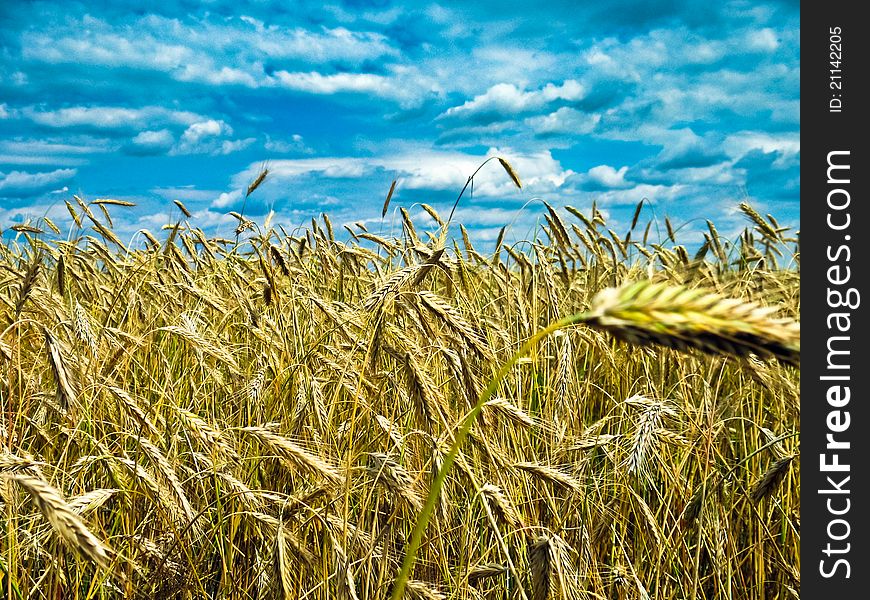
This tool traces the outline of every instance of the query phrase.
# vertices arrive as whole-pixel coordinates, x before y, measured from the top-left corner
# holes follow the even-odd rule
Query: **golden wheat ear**
[[[782,362],[799,367],[800,355],[800,324],[790,319],[772,317],[776,307],[763,307],[755,303],[726,297],[708,291],[663,283],[640,281],[604,290],[594,297],[590,310],[582,320],[586,324],[609,332],[618,338],[639,345],[654,343],[682,350],[693,348],[710,353],[745,357],[754,354],[764,358],[773,356]]]
[[[8,473],[2,476],[12,480],[29,493],[43,515],[63,541],[72,548],[104,569],[111,570],[112,564],[112,551],[99,540],[86,526],[74,509],[64,500],[59,491],[40,478],[24,474]]]

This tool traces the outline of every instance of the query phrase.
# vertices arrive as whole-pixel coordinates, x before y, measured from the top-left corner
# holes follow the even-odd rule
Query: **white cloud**
[[[252,145],[257,139],[253,137],[236,140],[225,140],[221,142],[220,149],[215,153],[225,155],[230,154],[244,149]]]
[[[9,139],[0,141],[0,163],[26,165],[57,165],[76,166],[85,164],[89,162],[88,155],[111,152],[117,149],[117,144],[112,143],[107,140],[88,136],[74,136],[69,138],[56,139],[52,138],[46,139]]]
[[[758,30],[751,30],[746,33],[745,38],[745,47],[751,49],[766,52],[773,52],[779,47],[780,43],[776,32],[770,28],[765,28]]]
[[[203,82],[215,85],[240,85],[254,88],[274,85],[276,81],[264,73],[263,62],[273,60],[293,60],[307,64],[326,64],[337,61],[358,65],[365,61],[399,56],[399,52],[391,46],[387,37],[379,33],[349,30],[343,27],[310,29],[265,25],[262,21],[246,16],[214,22],[204,19],[192,24],[151,14],[126,25],[119,26],[91,16],[69,23],[69,33],[53,34],[41,30],[24,32],[21,37],[22,55],[27,59],[53,64],[77,63],[117,68],[134,68],[165,73],[178,81]],[[166,40],[183,40],[182,44]]]
[[[292,153],[313,154],[314,150],[307,146],[302,135],[294,134],[288,139],[276,139],[266,134],[266,140],[263,147],[268,151],[279,153]]]
[[[545,115],[526,118],[524,123],[539,135],[553,135],[558,134],[579,135],[588,134],[594,131],[602,117],[597,114],[584,113],[569,107],[562,107],[554,112]]]
[[[199,202],[206,201],[210,201],[216,197],[221,192],[214,190],[202,190],[190,185],[191,186],[169,187],[162,187],[152,188],[150,192],[170,201],[176,199],[183,201]]]
[[[167,129],[149,130],[143,131],[136,135],[132,140],[132,144],[145,150],[158,152],[159,151],[165,152],[172,146],[175,140],[173,134]]]
[[[74,177],[77,173],[76,169],[58,169],[53,171],[32,173],[23,171],[11,171],[7,173],[0,172],[0,197],[31,197],[50,190],[59,184]]]
[[[82,127],[110,130],[144,129],[163,124],[180,125],[190,125],[206,118],[190,111],[176,111],[157,106],[148,106],[140,108],[134,108],[103,106],[77,106],[53,110],[39,110],[34,107],[29,107],[21,111],[25,117],[38,124],[55,128]]]
[[[243,190],[237,189],[230,192],[223,192],[213,201],[211,206],[214,208],[225,208],[230,206],[241,198],[243,194]]]
[[[778,152],[783,155],[781,159],[794,159],[800,151],[800,137],[798,132],[792,133],[774,134],[756,131],[742,131],[727,137],[723,145],[724,150],[733,158],[739,158],[753,150],[760,150],[765,153]]]
[[[580,101],[585,95],[585,89],[578,81],[571,79],[565,81],[560,85],[549,83],[539,90],[524,90],[511,83],[499,83],[489,88],[485,93],[478,95],[459,106],[449,108],[441,117],[467,117],[475,115],[513,115],[532,110],[538,109],[556,100],[573,101]]]
[[[236,140],[224,139],[234,133],[232,127],[222,120],[209,119],[191,124],[183,133],[177,144],[170,151],[170,155],[201,154],[226,155],[246,148],[257,140],[252,137]]]
[[[623,166],[618,170],[608,165],[600,165],[590,169],[587,175],[590,180],[605,188],[612,189],[619,189],[633,186],[633,184],[625,180],[625,176],[628,170],[628,166]]]
[[[387,96],[394,87],[389,79],[379,75],[364,73],[339,73],[325,75],[316,71],[291,73],[283,70],[275,73],[276,78],[282,87],[289,89],[317,94],[332,94],[343,92],[370,93],[381,96]]]

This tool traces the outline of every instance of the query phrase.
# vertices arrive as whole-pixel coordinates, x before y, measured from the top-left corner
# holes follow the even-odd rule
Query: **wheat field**
[[[209,238],[184,211],[164,232],[120,240],[111,221],[128,202],[76,198],[66,204],[74,223],[68,236],[47,219],[14,228],[0,247],[0,342],[2,550],[0,580],[5,598],[117,598],[472,599],[799,598],[799,245],[793,233],[742,203],[746,230],[727,239],[709,221],[699,250],[687,250],[670,220],[650,218],[640,203],[629,231],[614,232],[597,209],[547,209],[531,240],[476,250],[463,229],[426,206],[428,232],[401,208],[401,232],[389,238],[352,225],[337,233],[326,215],[291,233],[268,222],[255,223],[240,215],[234,239]]]

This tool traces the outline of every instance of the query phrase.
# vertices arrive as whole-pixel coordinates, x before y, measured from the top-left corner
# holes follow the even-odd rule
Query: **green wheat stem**
[[[566,317],[552,323],[529,338],[517,352],[505,363],[500,368],[481,395],[473,409],[467,414],[455,436],[452,446],[448,454],[444,457],[442,466],[437,473],[416,524],[400,571],[393,586],[392,600],[398,600],[402,597],[426,528],[433,512],[448,472],[472,426],[486,403],[494,394],[503,380],[517,361],[529,353],[539,341],[555,331],[587,320],[590,315],[584,312]]]

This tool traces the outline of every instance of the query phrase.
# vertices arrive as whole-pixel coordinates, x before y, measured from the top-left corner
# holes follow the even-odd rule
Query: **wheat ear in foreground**
[[[784,363],[799,367],[800,351],[800,327],[798,322],[770,316],[778,309],[774,307],[763,307],[740,299],[728,298],[712,292],[664,283],[639,281],[616,288],[606,289],[594,297],[590,311],[580,321],[589,325],[604,330],[625,341],[640,345],[654,343],[682,350],[695,348],[709,353],[745,357],[752,353],[764,358],[774,357]]]

